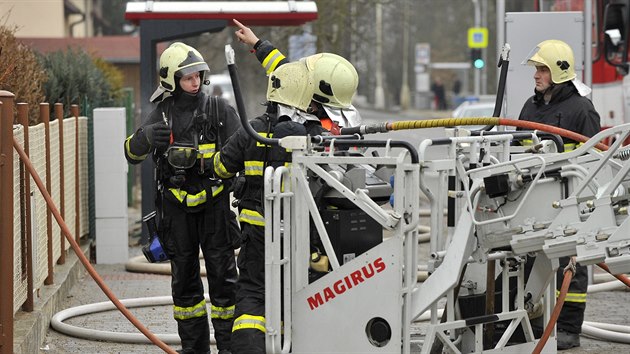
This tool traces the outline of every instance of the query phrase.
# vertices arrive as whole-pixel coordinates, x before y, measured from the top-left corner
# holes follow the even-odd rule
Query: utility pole
[[[482,51],[482,55],[483,59],[486,64],[482,70],[481,77],[481,94],[487,94],[488,91],[487,88],[488,63],[489,65],[488,58],[488,51],[486,47]],[[481,27],[487,28],[488,0],[482,0],[481,9]]]
[[[382,6],[380,0],[376,4],[376,75],[375,102],[374,106],[378,109],[384,109],[385,105],[383,82],[382,55]]]
[[[472,1],[474,5],[474,27],[480,27],[480,20],[481,14],[479,0],[472,0]],[[480,93],[480,70],[476,69],[473,68],[474,76],[474,95],[479,97]]]
[[[409,21],[408,0],[402,0],[403,22],[403,27],[402,32],[403,36],[402,61],[402,84],[400,94],[400,103],[401,109],[405,110],[409,109],[410,103],[410,91],[408,83],[408,58],[409,54],[408,52],[409,42],[408,25]]]

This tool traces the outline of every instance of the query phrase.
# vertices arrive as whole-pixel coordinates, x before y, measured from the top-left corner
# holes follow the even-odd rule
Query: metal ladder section
[[[341,352],[348,353],[411,353],[411,325],[426,311],[430,311],[430,323],[421,348],[421,353],[429,353],[436,342],[456,353],[487,352],[530,353],[536,344],[528,318],[528,311],[541,300],[546,321],[555,302],[554,276],[560,256],[575,255],[583,265],[606,261],[617,273],[630,271],[630,223],[623,205],[630,200],[629,151],[620,144],[630,134],[630,125],[623,125],[602,132],[572,152],[532,154],[524,153],[523,148],[510,146],[511,134],[470,137],[450,137],[447,143],[439,140],[445,150],[444,159],[426,159],[426,149],[438,144],[438,140],[424,140],[419,147],[420,164],[411,164],[405,151],[395,155],[388,149],[383,157],[343,156],[295,148],[291,166],[265,170],[264,181],[266,239],[265,250],[266,322],[267,353]],[[310,189],[308,179],[315,175],[380,224],[392,236],[351,261],[340,265]],[[363,189],[351,190],[340,181],[334,167],[348,165],[389,166],[394,177],[394,207],[378,205]],[[462,319],[458,304],[462,296],[480,294],[486,290],[486,264],[500,259],[497,271],[502,273],[502,312]],[[317,228],[332,270],[319,280],[309,282],[310,222]],[[430,208],[430,259],[421,261],[418,256],[419,193],[428,197]],[[499,321],[509,321],[508,329],[494,346],[484,349],[483,328]],[[487,182],[497,176],[509,179],[510,190],[506,198],[488,195]],[[443,225],[442,211],[449,197],[455,199],[456,224],[446,229]],[[523,268],[525,254],[537,254],[534,270],[526,283]],[[613,135],[619,137],[607,152],[594,149],[596,142]],[[508,339],[520,324],[524,331],[525,343],[508,345]],[[510,305],[508,284],[511,277],[517,280],[516,300]],[[418,266],[427,266],[430,276],[423,282],[416,282]],[[444,319],[438,318],[438,301],[446,299]],[[546,345],[544,352],[556,351],[553,338]],[[448,178],[455,178],[455,188],[449,188]],[[557,195],[550,192],[560,190],[564,191]]]

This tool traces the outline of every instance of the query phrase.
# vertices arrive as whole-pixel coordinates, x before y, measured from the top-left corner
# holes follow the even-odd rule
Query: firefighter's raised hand
[[[235,33],[235,34],[240,42],[247,44],[253,47],[259,40],[259,39],[255,34],[250,28],[245,26],[241,23],[235,19],[233,19],[233,21],[239,28]]]
[[[169,126],[163,122],[158,122],[142,128],[142,130],[149,144],[154,148],[164,148],[168,146],[170,142],[171,130]]]

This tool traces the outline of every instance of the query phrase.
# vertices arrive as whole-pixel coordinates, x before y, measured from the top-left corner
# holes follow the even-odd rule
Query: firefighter
[[[569,45],[559,40],[547,40],[538,44],[527,57],[523,64],[535,66],[536,71],[534,75],[535,85],[534,95],[526,101],[519,115],[520,120],[532,121],[555,126],[576,132],[586,136],[591,137],[600,131],[600,117],[590,100],[586,96],[592,91],[576,77],[573,52]],[[588,283],[587,268],[578,263],[575,274],[572,279],[564,304],[557,322],[557,348],[562,350],[580,346],[579,336],[584,318],[584,313],[586,305],[586,294]],[[563,271],[569,262],[570,257],[562,257],[560,261],[560,265],[557,275],[557,289],[560,289],[564,275]],[[577,142],[564,138],[565,151],[574,150]]]
[[[235,134],[213,157],[213,168],[217,178],[229,178],[244,169],[245,181],[240,196],[239,208],[243,242],[238,260],[239,272],[235,318],[232,333],[232,352],[236,354],[241,353],[265,353],[264,252],[263,179],[263,172],[267,166],[278,167],[291,160],[290,152],[278,146],[271,146],[260,143],[248,134],[245,128],[241,128]],[[252,128],[263,136],[271,138],[280,138],[291,135],[306,135],[306,129],[299,117],[306,116],[314,91],[314,83],[312,73],[303,60],[283,65],[269,75],[267,93],[267,108],[264,114],[250,121]]]
[[[315,83],[315,90],[309,110],[310,115],[305,116],[304,123],[309,135],[331,134],[340,135],[340,128],[357,126],[361,124],[360,114],[352,104],[352,99],[356,92],[358,85],[358,73],[352,64],[341,56],[331,53],[319,53],[302,59],[313,72]],[[235,33],[239,41],[250,46],[268,75],[278,67],[289,62],[287,58],[268,40],[260,40],[252,30],[235,19],[233,21],[239,29]],[[322,245],[314,225],[311,222],[311,258],[310,277],[311,281],[323,276],[329,269],[328,257],[324,254]],[[316,201],[320,209],[325,209],[322,193],[313,193],[320,196]]]
[[[338,134],[339,128],[357,126],[361,124],[360,114],[352,104],[352,99],[358,87],[358,73],[352,64],[343,57],[330,53],[320,53],[304,58],[312,69],[316,84],[311,113],[319,119],[312,121],[334,134]],[[240,41],[252,47],[254,53],[268,75],[278,67],[290,61],[268,40],[260,40],[252,30],[233,18],[234,23],[240,28],[234,33]]]
[[[205,96],[201,88],[209,74],[209,67],[196,49],[178,41],[170,45],[160,56],[159,85],[150,100],[158,105],[148,116],[135,133],[128,137],[124,143],[125,156],[131,164],[141,163],[151,152],[156,165],[156,209],[160,218],[159,237],[170,260],[172,272],[173,315],[177,323],[182,346],[180,353],[210,353],[210,337],[207,308],[200,271],[199,252],[200,247],[204,257],[211,304],[210,316],[219,354],[230,354],[231,332],[234,315],[237,272],[233,244],[240,237],[235,214],[230,211],[228,182],[214,178],[210,166],[210,158],[241,125],[235,110],[224,99]]]

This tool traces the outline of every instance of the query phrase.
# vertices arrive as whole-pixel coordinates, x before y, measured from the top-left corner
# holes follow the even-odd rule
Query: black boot
[[[568,332],[563,330],[557,330],[557,350],[564,350],[576,347],[580,347],[580,341],[579,334],[575,333]]]

